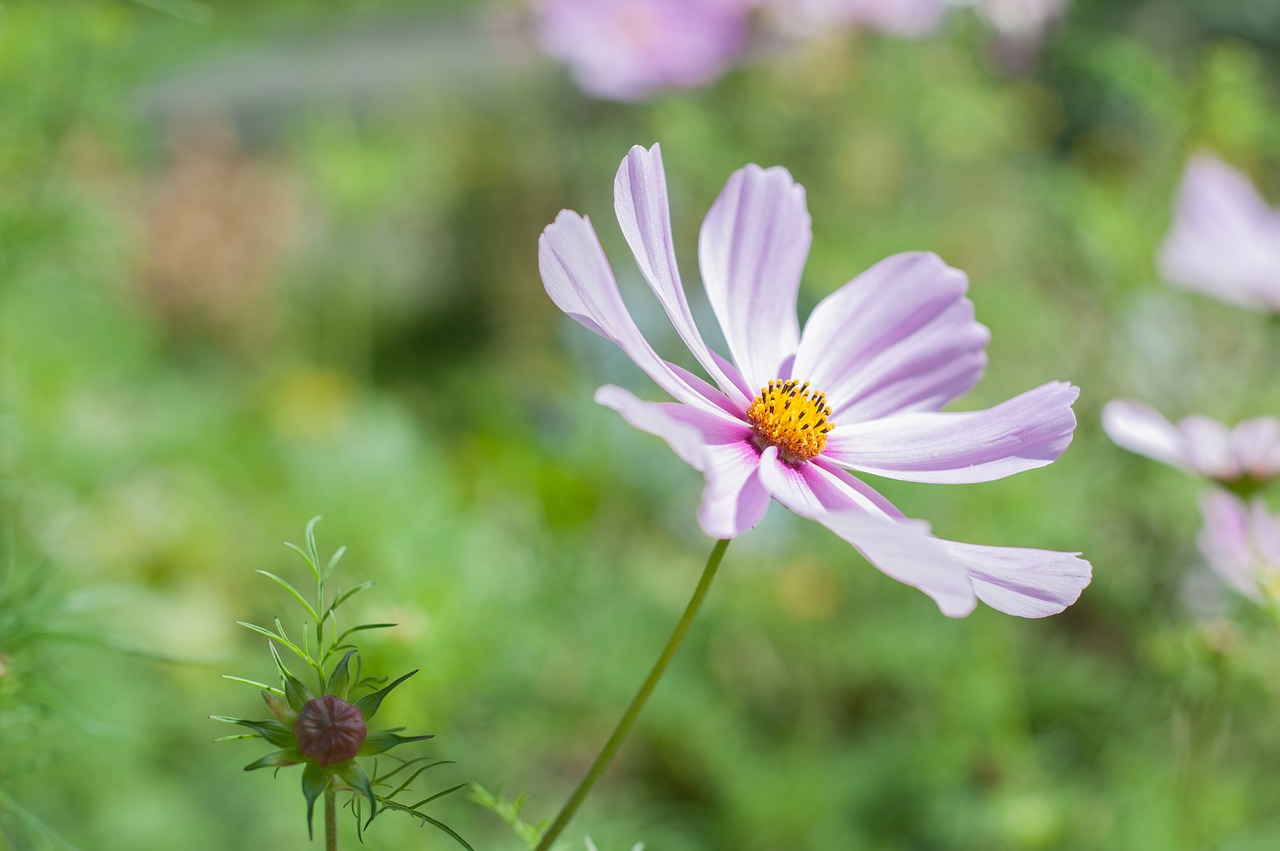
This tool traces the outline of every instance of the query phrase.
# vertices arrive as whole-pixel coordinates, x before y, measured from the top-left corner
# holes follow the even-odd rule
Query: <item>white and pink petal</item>
[[[972,303],[965,297],[967,277],[931,253],[915,252],[894,255],[876,264],[821,301],[807,320],[790,374],[806,381],[825,393],[836,423],[860,422],[908,411],[935,410],[971,389],[983,372],[989,331],[974,319]]]
[[[720,407],[703,392],[693,387],[656,354],[639,330],[625,305],[610,266],[589,220],[565,209],[544,231],[539,240],[539,268],[547,293],[560,309],[588,329],[616,344],[661,387],[674,398],[696,407],[712,409]]]
[[[759,524],[768,506],[769,498],[758,477],[759,453],[751,442],[751,429],[746,424],[722,413],[712,413],[676,403],[658,403],[644,402],[622,388],[606,385],[596,392],[596,401],[619,412],[630,425],[663,438],[686,463],[703,473],[706,481],[699,513],[700,525],[707,534],[716,538],[734,538]]]
[[[659,144],[649,149],[635,145],[622,162],[615,178],[615,210],[619,224],[641,270],[686,346],[724,393],[740,407],[745,407],[751,398],[722,367],[723,362],[706,344],[693,318],[680,278],[674,248],[665,174]]]
[[[794,354],[799,337],[796,303],[801,277],[811,242],[811,223],[803,190],[782,167],[763,169],[751,164],[733,173],[702,224],[699,241],[699,259],[704,285],[733,359],[753,392],[779,376],[782,363]]]
[[[907,481],[957,484],[989,481],[1047,465],[1058,458],[1070,443],[1077,422],[1071,407],[1080,390],[1066,382],[1050,382],[984,411],[948,413],[907,413],[835,428],[829,436],[823,456],[835,462],[859,471]]]
[[[1027,618],[1039,618],[1057,614],[1076,601],[1091,579],[1091,564],[1078,554],[1037,549],[977,545],[936,539],[951,560],[966,570],[978,597],[987,605],[1004,613]]]
[[[773,498],[792,511],[822,524],[852,545],[879,570],[894,579],[917,588],[931,597],[947,616],[962,617],[972,611],[976,600],[972,586],[965,572],[952,563],[928,534],[928,525],[920,521],[910,521],[884,513],[880,508],[882,497],[872,500],[866,492],[869,488],[856,480],[812,464],[793,466],[780,460],[771,446],[761,455],[760,478]],[[854,482],[861,486],[855,489],[849,485]]]

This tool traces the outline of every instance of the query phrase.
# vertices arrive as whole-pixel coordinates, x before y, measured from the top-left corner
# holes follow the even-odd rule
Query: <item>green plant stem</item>
[[[337,811],[336,800],[336,793],[332,778],[324,791],[326,851],[338,851]]]
[[[548,851],[576,812],[619,749],[686,636],[702,605],[729,543],[728,539],[717,541],[709,557],[698,584],[682,616],[648,675],[585,776],[545,833],[535,851]]]

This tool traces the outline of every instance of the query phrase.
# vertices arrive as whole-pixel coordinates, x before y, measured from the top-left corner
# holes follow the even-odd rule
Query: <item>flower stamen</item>
[[[777,446],[782,460],[794,464],[817,457],[824,449],[828,433],[832,430],[831,409],[827,404],[825,394],[811,389],[809,382],[771,380],[753,401],[745,414],[752,425],[758,447]]]

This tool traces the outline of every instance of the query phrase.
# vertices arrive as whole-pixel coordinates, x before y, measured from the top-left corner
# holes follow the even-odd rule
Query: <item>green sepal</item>
[[[276,695],[268,691],[263,691],[262,695],[268,707],[280,722],[291,729],[296,721],[297,713]]]
[[[418,668],[400,677],[385,687],[362,697],[357,700],[353,704],[367,722],[374,717],[382,701],[393,689],[418,672]]]
[[[286,673],[284,679],[286,699],[290,707],[296,712],[300,711],[310,700],[314,699],[314,695],[306,685],[290,674]]]
[[[350,658],[358,652],[354,649],[350,649],[342,658],[334,668],[327,682],[325,692],[346,701],[347,700],[350,683],[350,678],[348,666]]]
[[[290,707],[295,713],[301,710],[306,703],[313,699],[314,695],[308,687],[294,676],[284,664],[273,642],[269,642],[269,648],[282,677],[286,699]]]
[[[315,800],[322,794],[330,781],[332,774],[331,770],[307,761],[302,776],[302,790],[307,802],[307,819],[309,838],[314,838],[313,827],[313,812]]]
[[[368,756],[380,754],[399,745],[433,738],[434,734],[411,736],[401,736],[392,730],[369,733],[357,753],[358,756]]]
[[[305,761],[300,753],[294,748],[286,748],[266,755],[245,767],[244,771],[250,771],[266,767],[282,767],[294,765]]]
[[[352,788],[365,795],[370,800],[370,821],[376,812],[377,802],[370,780],[363,770],[359,767],[353,759],[334,767],[338,776]]]
[[[272,744],[282,748],[294,747],[295,743],[292,730],[284,725],[280,721],[273,719],[261,721],[255,721],[224,716],[209,716],[213,719],[241,725],[253,730],[255,734],[265,739]]]

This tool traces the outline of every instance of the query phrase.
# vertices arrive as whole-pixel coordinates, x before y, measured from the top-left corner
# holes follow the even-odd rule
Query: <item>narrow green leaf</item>
[[[294,749],[284,749],[267,754],[244,768],[245,772],[267,767],[283,767],[297,764],[303,761],[301,755]]]
[[[395,623],[371,623],[369,624],[363,624],[352,627],[343,632],[338,639],[336,643],[341,644],[352,634],[362,631],[377,629],[382,629],[391,628],[399,625]]]
[[[344,545],[337,549],[329,561],[322,576],[326,579],[330,576],[345,553],[348,548]]]
[[[299,555],[308,566],[314,575],[319,576],[319,570],[305,550],[290,542],[284,542],[284,545]]]
[[[304,597],[292,584],[275,574],[265,570],[257,569],[256,572],[270,579],[275,582],[283,588],[301,604],[311,617],[315,620],[319,621],[319,616],[313,607]]]
[[[362,591],[374,586],[375,582],[371,580],[362,583],[347,591],[338,596],[330,606],[325,611],[326,616],[332,615],[336,609],[356,594]]]
[[[379,778],[383,782],[389,781],[393,777],[402,771],[407,769],[417,763],[422,762],[428,762],[429,764],[419,769],[405,785],[424,771],[439,765],[448,764],[453,764],[454,760],[434,760],[430,757],[420,757],[413,759],[404,761],[396,768]],[[403,787],[387,796],[388,797],[394,797]]]
[[[354,705],[360,711],[366,722],[374,717],[382,701],[393,689],[418,672],[418,669],[414,669],[397,679],[387,686],[383,688],[359,698]]]
[[[263,683],[232,675],[224,675],[222,677],[229,680],[253,686],[260,690],[264,690],[280,696],[284,696],[284,692],[279,688]]]
[[[319,521],[323,518],[318,515],[311,519],[306,528],[305,535],[308,549],[311,559],[311,563],[314,567],[317,580],[321,579],[318,569],[320,563],[314,530]]]
[[[242,621],[236,621],[237,624],[249,630],[260,634],[270,639],[274,642],[282,645],[289,649],[301,659],[311,665],[315,665],[314,661],[297,646],[286,638],[258,625]]]

